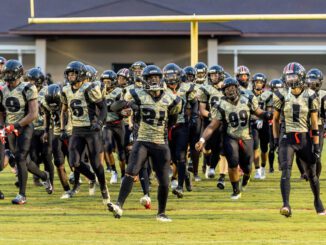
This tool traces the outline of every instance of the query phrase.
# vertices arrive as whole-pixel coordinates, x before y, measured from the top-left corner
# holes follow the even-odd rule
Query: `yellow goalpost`
[[[326,14],[257,14],[235,15],[178,15],[156,16],[132,16],[110,17],[46,17],[39,18],[35,17],[35,11],[34,0],[30,0],[30,18],[28,18],[28,24],[69,24],[92,23],[112,23],[135,22],[173,22],[175,23],[186,22],[190,23],[191,56],[191,65],[195,65],[198,61],[198,22],[215,22],[238,21],[259,21],[282,20],[326,20]]]

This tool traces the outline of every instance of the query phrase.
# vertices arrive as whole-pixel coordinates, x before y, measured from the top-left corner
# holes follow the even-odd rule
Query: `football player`
[[[13,152],[15,156],[18,173],[19,194],[12,200],[13,204],[26,204],[26,198],[27,170],[28,170],[39,177],[45,182],[44,185],[48,193],[52,194],[52,185],[50,179],[50,174],[47,172],[40,171],[35,163],[31,161],[27,161],[27,156],[30,150],[33,131],[32,121],[36,119],[38,114],[37,90],[34,84],[23,82],[20,80],[23,75],[23,66],[18,60],[8,60],[3,68],[3,80],[7,83],[0,92],[0,124],[5,125],[5,129],[9,145],[9,149]],[[6,113],[5,121],[4,118],[4,113]]]
[[[316,212],[321,215],[326,215],[320,196],[319,180],[316,174],[316,162],[320,161],[320,152],[319,139],[318,120],[319,100],[315,92],[309,88],[305,89],[305,79],[306,73],[304,68],[300,63],[292,62],[285,66],[283,73],[284,78],[287,85],[290,89],[290,93],[286,95],[277,90],[273,95],[274,110],[273,125],[273,134],[276,147],[279,145],[279,158],[282,174],[280,184],[283,202],[283,206],[280,210],[280,214],[286,217],[290,217],[292,213],[289,200],[290,194],[290,180],[294,154],[301,159],[307,174],[314,197],[314,204]],[[284,131],[280,136],[280,115],[282,114],[284,118]],[[312,133],[311,139],[309,132],[310,128]]]
[[[172,193],[176,195],[179,199],[183,197],[183,187],[185,183],[187,191],[192,191],[190,176],[186,169],[186,156],[188,143],[189,131],[189,120],[195,120],[191,114],[189,118],[186,112],[187,107],[185,106],[189,103],[192,111],[198,109],[196,95],[194,88],[196,86],[192,83],[181,83],[181,68],[177,65],[173,63],[168,63],[163,69],[163,74],[164,80],[167,86],[167,91],[181,98],[182,107],[181,111],[178,115],[177,121],[169,130],[169,145],[171,153],[172,161],[177,167],[178,179],[178,184],[176,188],[172,189]],[[197,112],[196,110],[193,114],[195,113],[197,116]]]
[[[106,105],[107,109],[106,124],[104,128],[104,135],[106,157],[110,164],[112,172],[110,183],[112,184],[116,184],[118,180],[118,174],[116,170],[115,163],[113,155],[113,151],[116,145],[117,146],[119,163],[120,163],[121,174],[121,178],[123,178],[125,173],[126,156],[125,149],[125,128],[123,118],[121,114],[112,111],[111,107],[113,103],[117,101],[122,100],[125,92],[125,88],[127,84],[127,80],[120,75],[120,78],[117,82],[117,74],[111,70],[107,70],[102,73],[100,80],[106,85]]]
[[[306,79],[308,87],[316,92],[317,95],[320,103],[319,114],[318,128],[319,132],[319,139],[320,151],[322,152],[323,148],[324,138],[324,127],[326,115],[326,91],[321,89],[323,81],[323,74],[319,69],[315,68],[312,69],[308,71]],[[321,172],[322,168],[321,161],[319,159],[316,166],[317,176],[319,179]]]
[[[43,108],[41,106],[47,86],[44,86],[45,77],[42,71],[38,68],[33,68],[28,70],[26,75],[27,81],[36,86],[38,94],[38,106],[39,104],[38,117],[33,122],[34,128],[31,146],[30,155],[32,161],[39,165],[43,162],[45,170],[50,173],[51,183],[53,186],[54,168],[52,158],[52,139],[45,141],[43,140],[44,130],[44,122],[43,118],[44,112]],[[39,178],[34,176],[34,184],[37,186],[44,186],[39,182]]]
[[[181,109],[181,102],[180,98],[170,93],[165,92],[162,78],[163,74],[160,68],[154,65],[148,65],[143,72],[143,81],[144,89],[140,90],[129,90],[130,96],[125,96],[132,99],[127,103],[134,107],[139,108],[140,120],[137,139],[134,143],[130,156],[125,178],[123,179],[116,204],[108,203],[108,210],[114,213],[114,217],[119,218],[122,216],[122,208],[124,203],[132,188],[134,180],[138,174],[148,157],[151,157],[153,161],[153,169],[156,173],[156,176],[159,184],[157,196],[158,200],[158,207],[157,220],[167,222],[172,220],[165,214],[166,205],[168,196],[169,182],[169,167],[171,155],[166,139],[166,130],[168,122],[173,124],[177,116]]]
[[[269,128],[268,126],[269,122],[260,119],[253,114],[250,119],[251,121],[251,129],[253,134],[254,144],[254,163],[256,172],[254,178],[257,179],[266,179],[266,173],[265,169],[266,165],[268,152],[269,134]],[[260,108],[266,111],[272,111],[273,104],[272,101],[272,92],[268,90],[264,90],[267,82],[267,77],[262,73],[255,73],[252,78],[252,85],[253,89],[252,91],[254,95],[257,99]],[[260,165],[259,147],[260,145],[261,157],[261,168]]]
[[[241,189],[244,191],[250,179],[252,159],[253,159],[253,140],[249,129],[250,127],[250,117],[251,113],[254,113],[261,118],[268,120],[272,118],[272,113],[261,110],[255,97],[241,90],[237,81],[233,78],[226,78],[223,83],[222,90],[224,95],[221,99],[219,103],[215,104],[211,112],[212,116],[211,122],[204,131],[199,141],[196,145],[197,150],[202,150],[206,141],[210,138],[216,129],[220,126],[222,121],[225,122],[225,128],[226,132],[224,136],[224,143],[223,141],[224,152],[228,162],[229,170],[229,177],[233,188],[233,192],[231,196],[232,201],[241,198],[241,192],[239,184],[240,180],[238,166],[239,164],[244,174],[243,176]]]
[[[211,119],[211,114],[210,110],[220,99],[223,95],[221,90],[221,86],[225,77],[223,66],[215,65],[210,67],[208,71],[208,83],[201,86],[197,92],[197,96],[199,101],[199,108],[200,114],[204,119],[204,123],[206,127],[209,124]],[[205,151],[207,152],[211,151],[210,165],[206,172],[206,178],[215,178],[215,169],[220,159],[220,155],[222,147],[222,143],[223,127],[219,127],[219,129],[215,131],[213,135],[210,139],[205,145]],[[224,182],[225,174],[224,173],[220,176],[217,187],[224,190]]]
[[[74,175],[75,182],[72,191],[70,188],[64,164],[65,164],[65,157],[69,158],[68,157],[68,144],[72,129],[70,117],[65,118],[65,131],[68,136],[66,139],[61,139],[60,136],[60,123],[61,101],[62,88],[57,84],[53,84],[48,86],[45,92],[44,99],[42,102],[42,106],[44,110],[45,132],[43,138],[44,141],[47,142],[52,139],[52,149],[54,164],[56,167],[60,182],[64,190],[64,192],[61,197],[61,199],[66,199],[71,197],[78,192],[79,188],[79,173],[76,171]]]
[[[67,66],[64,72],[66,78],[69,84],[63,87],[61,99],[62,104],[61,117],[61,127],[62,133],[65,133],[64,125],[64,117],[68,109],[71,111],[72,135],[69,141],[69,162],[74,170],[75,169],[86,176],[90,181],[90,188],[95,185],[96,181],[94,175],[86,165],[82,163],[82,155],[86,145],[87,146],[90,163],[99,181],[103,203],[105,204],[110,201],[109,193],[106,184],[104,169],[100,161],[101,146],[102,142],[100,133],[107,114],[107,109],[103,100],[101,89],[96,83],[92,83],[86,82],[86,74],[87,70],[84,64],[78,61],[72,61]]]

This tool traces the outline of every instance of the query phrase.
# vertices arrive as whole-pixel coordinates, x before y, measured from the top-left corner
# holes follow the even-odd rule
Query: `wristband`
[[[199,141],[199,142],[204,143],[205,143],[205,140],[202,136]]]

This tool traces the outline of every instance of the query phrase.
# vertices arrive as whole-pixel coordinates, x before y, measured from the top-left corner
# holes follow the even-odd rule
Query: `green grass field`
[[[34,187],[30,176],[28,184],[28,204],[21,206],[14,206],[9,203],[18,191],[13,184],[15,179],[9,168],[0,174],[1,190],[6,194],[6,199],[0,201],[0,244],[169,244],[316,244],[326,244],[326,216],[316,216],[313,206],[313,199],[308,182],[299,180],[299,173],[295,165],[292,175],[291,203],[294,215],[290,218],[285,218],[279,214],[279,209],[282,205],[279,187],[280,171],[273,174],[268,174],[265,181],[251,181],[247,190],[239,201],[231,201],[229,197],[231,193],[231,186],[227,181],[226,189],[222,191],[217,189],[215,180],[206,180],[194,183],[193,193],[185,193],[185,197],[179,200],[170,193],[167,209],[167,213],[174,221],[170,223],[161,223],[155,220],[157,203],[156,198],[156,182],[152,188],[152,210],[145,210],[139,203],[139,199],[142,195],[140,184],[136,183],[133,190],[124,207],[124,213],[121,219],[114,219],[103,204],[98,190],[96,197],[88,197],[88,186],[85,180],[78,195],[68,200],[59,200],[62,193],[57,176],[55,184],[55,194],[47,195],[42,187]],[[321,186],[322,198],[326,204],[326,167],[324,167],[321,180]],[[112,200],[116,200],[120,185],[109,185]],[[111,174],[107,174],[108,182]]]

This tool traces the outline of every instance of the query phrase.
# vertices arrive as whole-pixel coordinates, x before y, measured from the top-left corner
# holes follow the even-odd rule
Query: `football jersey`
[[[6,124],[12,124],[17,123],[28,114],[28,102],[38,98],[38,94],[37,90],[35,86],[27,82],[21,82],[20,84],[15,87],[16,88],[10,89],[6,84],[0,92],[0,96],[1,110],[6,112]]]
[[[123,99],[123,98],[125,91],[126,90],[120,87],[116,87],[114,90],[107,94],[106,95],[105,100],[106,98],[106,103],[108,112],[107,113],[106,122],[111,122],[119,120],[123,119],[122,118],[120,115],[110,110],[110,106],[115,102]]]
[[[38,107],[39,109],[37,118],[33,121],[34,129],[35,130],[44,130],[44,113],[43,109],[41,105],[45,98],[44,97],[47,90],[47,86],[45,86],[39,91],[38,96]]]
[[[197,92],[197,97],[199,102],[208,104],[209,108],[212,108],[220,99],[220,98],[224,96],[223,93],[214,86],[210,84],[205,84],[201,86]]]
[[[50,127],[53,128],[53,134],[56,135],[60,135],[61,131],[61,123],[60,121],[61,109],[56,110],[52,110],[48,104],[45,99],[43,100],[42,101],[42,105],[43,109],[47,111],[50,115]],[[67,115],[65,119],[65,129],[68,135],[71,135],[72,133],[71,115],[69,109],[68,112],[66,115]]]
[[[167,92],[169,92],[178,96],[181,100],[181,110],[179,114],[178,115],[177,122],[175,123],[186,123],[188,119],[186,114],[187,106],[186,108],[187,103],[196,99],[196,93],[194,89],[195,85],[190,83],[181,83],[175,94],[170,88],[167,88]]]
[[[258,102],[259,108],[265,111],[269,108],[273,107],[273,93],[271,91],[267,90],[265,91],[264,91],[260,94],[255,94],[253,90],[253,93],[255,97],[256,97]],[[252,114],[251,116],[251,120],[257,120],[259,119],[256,115]]]
[[[323,125],[324,122],[326,118],[325,119],[326,115],[326,92],[325,90],[321,90],[317,93],[319,100],[320,104],[319,115],[319,121],[318,125]]]
[[[172,114],[178,114],[181,110],[181,98],[169,92],[163,91],[161,95],[157,98],[152,97],[149,93],[144,90],[140,90],[132,89],[125,96],[126,100],[135,102],[139,107],[139,119],[140,117],[139,125],[137,141],[141,141],[150,142],[157,144],[167,144],[167,126],[168,116]]]
[[[259,108],[257,99],[253,95],[249,95],[243,91],[240,91],[240,97],[235,105],[230,102],[224,97],[221,98],[219,103],[215,104],[211,111],[212,117],[224,123],[223,124],[226,129],[226,134],[233,138],[246,140],[252,138],[249,125],[250,125],[250,117],[251,113],[256,111]]]
[[[300,95],[296,96],[291,93],[287,93],[276,91],[273,95],[273,99],[274,109],[280,111],[285,121],[285,133],[294,132],[308,132],[310,128],[310,112],[317,111],[319,110],[319,101],[317,95],[313,90],[309,89],[305,89]]]
[[[106,85],[102,82],[99,80],[92,82],[95,83],[98,87],[99,85],[102,94],[102,98],[105,99],[106,95]]]
[[[72,127],[89,127],[92,121],[96,119],[96,103],[97,103],[103,100],[101,91],[100,87],[95,83],[91,83],[87,82],[82,84],[80,88],[76,90],[73,89],[71,85],[67,85],[63,87],[61,99],[62,103],[68,106],[71,114],[72,123]]]

